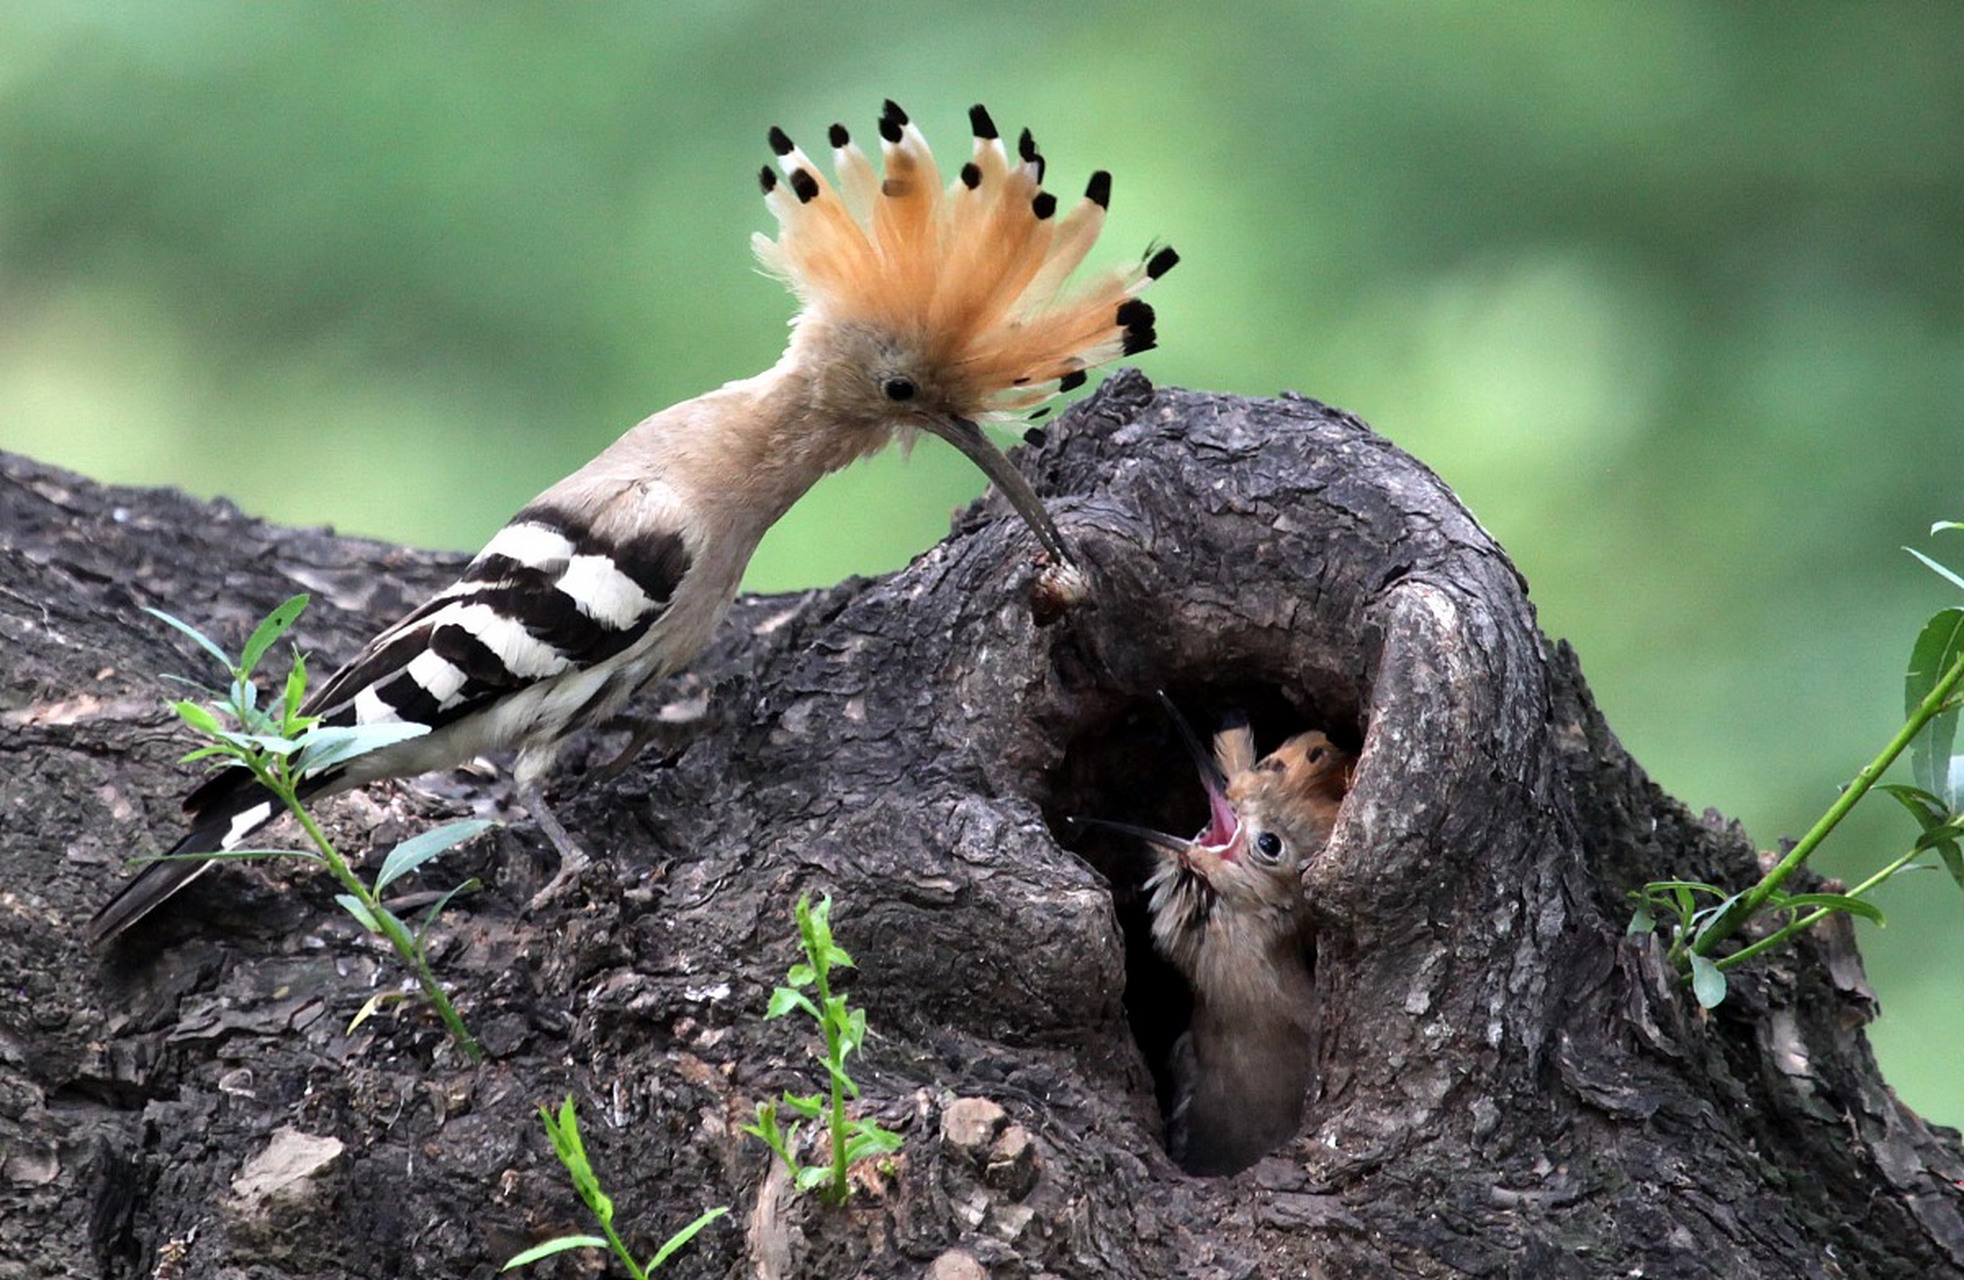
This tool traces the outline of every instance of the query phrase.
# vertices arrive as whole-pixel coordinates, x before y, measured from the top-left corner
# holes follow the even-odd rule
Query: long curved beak
[[[1101,829],[1128,836],[1173,854],[1183,856],[1190,850],[1191,842],[1148,828],[1138,825],[1095,818],[1071,817],[1067,821],[1076,829]]]
[[[961,417],[936,415],[920,419],[922,428],[950,443],[976,465],[1009,501],[1050,555],[1060,564],[1074,563],[1059,532],[1029,484],[1008,459],[988,438],[976,422]]]
[[[1160,689],[1158,696],[1164,710],[1172,721],[1200,777],[1209,804],[1209,825],[1192,841],[1195,845],[1222,851],[1232,845],[1239,833],[1239,819],[1228,802],[1226,792],[1228,781],[1218,762],[1181,714],[1169,695]]]

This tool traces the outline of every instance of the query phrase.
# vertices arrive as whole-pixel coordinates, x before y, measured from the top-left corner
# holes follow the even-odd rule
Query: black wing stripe
[[[307,698],[304,710],[309,714],[330,713],[346,700],[351,706],[354,693],[403,668],[427,647],[428,627],[411,625],[417,616],[413,614],[376,639],[348,665],[338,671]],[[354,723],[351,717],[343,721],[329,717],[329,723]]]
[[[410,671],[405,670],[376,686],[376,695],[381,701],[395,709],[398,718],[403,721],[418,724],[433,725],[440,719],[446,709],[435,695],[423,686]]]
[[[616,567],[631,580],[651,599],[662,605],[667,604],[691,563],[691,558],[681,536],[672,531],[637,536],[619,545],[610,556]]]
[[[430,639],[430,650],[466,674],[466,697],[473,687],[491,690],[521,687],[526,682],[513,675],[501,657],[466,627],[454,624],[442,624],[435,628]]]

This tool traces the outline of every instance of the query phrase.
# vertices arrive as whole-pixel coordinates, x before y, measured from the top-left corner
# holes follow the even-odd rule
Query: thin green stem
[[[1834,908],[1820,907],[1794,919],[1777,931],[1742,948],[1737,952],[1716,961],[1717,968],[1724,969],[1732,968],[1761,953],[1779,946],[1794,936],[1817,923],[1833,912]],[[1913,848],[1847,892],[1849,897],[1859,897],[1888,880],[1923,851]]]
[[[1724,913],[1692,941],[1690,949],[1707,956],[1749,920],[1788,877],[1805,862],[1935,716],[1942,712],[1953,691],[1964,678],[1964,656],[1959,657],[1876,758],[1869,762],[1816,823],[1787,854]]]
[[[612,1249],[627,1267],[634,1280],[646,1280],[646,1273],[633,1256],[611,1222],[595,1214],[596,1221],[598,1221]]]
[[[423,954],[400,920],[386,908],[341,856],[311,814],[301,805],[292,786],[271,785],[320,852],[334,877],[363,905],[370,919],[415,974],[423,992],[437,1012],[452,1039],[472,1062],[483,1061],[483,1051],[443,990]]]
[[[841,1057],[839,1029],[832,1011],[826,965],[821,957],[815,956],[816,989],[818,994],[822,1033],[825,1037],[830,1088],[829,1134],[832,1154],[832,1177],[828,1200],[835,1205],[843,1204],[848,1197],[845,1131],[847,1126],[843,1085],[844,1065]]]

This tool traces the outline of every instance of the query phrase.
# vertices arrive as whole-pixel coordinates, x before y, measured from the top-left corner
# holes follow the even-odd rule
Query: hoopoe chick
[[[1173,1100],[1167,1116],[1168,1151],[1183,1168],[1195,1174],[1226,1174],[1244,1169],[1293,1135],[1314,1076],[1316,1005],[1306,952],[1306,921],[1299,877],[1305,862],[1328,841],[1350,781],[1354,758],[1319,732],[1300,733],[1257,762],[1252,734],[1245,723],[1232,723],[1216,735],[1211,760],[1176,715],[1202,774],[1211,813],[1206,827],[1190,841],[1142,831],[1154,844],[1157,866],[1147,882],[1153,944],[1187,979],[1194,997],[1193,1021],[1172,1054]]]
[[[1012,156],[984,107],[972,108],[973,153],[945,189],[924,137],[890,100],[879,119],[881,173],[840,125],[831,127],[832,181],[777,127],[767,137],[779,164],[760,177],[779,235],[755,237],[757,256],[800,301],[787,350],[771,369],[655,414],[524,507],[448,588],[379,635],[309,696],[304,712],[332,725],[416,722],[431,732],[328,769],[304,783],[303,799],[452,766],[486,752],[516,746],[515,789],[562,857],[559,874],[534,903],[556,894],[587,860],[544,805],[539,786],[566,736],[615,714],[640,687],[683,666],[703,648],[734,598],[742,573],[765,531],[821,477],[918,430],[944,438],[980,467],[1025,521],[1054,563],[1069,565],[1069,552],[1038,498],[978,423],[1035,407],[1086,382],[1088,369],[1154,346],[1153,310],[1137,295],[1178,261],[1171,248],[1152,248],[1139,263],[1077,279],[1075,273],[1099,235],[1111,194],[1110,175],[1094,172],[1082,198],[1065,212],[1042,186],[1046,163],[1026,130]],[[169,852],[182,855],[238,847],[273,815],[273,799],[240,768],[216,774],[185,800],[191,829]],[[97,943],[113,938],[213,864],[201,860],[152,862],[93,918],[88,932]]]

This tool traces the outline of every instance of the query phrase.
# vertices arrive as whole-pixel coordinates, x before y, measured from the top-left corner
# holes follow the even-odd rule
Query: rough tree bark
[[[1347,415],[1307,400],[1249,401],[1155,389],[1121,374],[1021,460],[1091,572],[1091,598],[1047,626],[1034,619],[1026,535],[986,508],[901,572],[802,595],[745,600],[696,670],[643,699],[678,722],[669,740],[612,780],[586,779],[624,735],[603,733],[569,754],[559,812],[602,861],[564,908],[520,914],[551,860],[523,813],[444,867],[488,882],[438,926],[437,963],[493,1058],[470,1069],[415,1006],[345,1031],[370,991],[400,977],[332,904],[326,884],[286,863],[213,874],[107,958],[84,950],[78,927],[138,854],[173,835],[184,744],[159,706],[158,673],[197,670],[187,646],[139,613],[147,603],[196,619],[235,646],[255,617],[298,588],[315,595],[299,638],[325,664],[454,573],[459,561],[264,524],[169,493],[110,490],[16,458],[0,474],[0,869],[0,1276],[485,1276],[530,1241],[586,1225],[533,1112],[572,1091],[628,1236],[644,1250],[711,1203],[735,1208],[670,1265],[679,1276],[1919,1276],[1964,1267],[1959,1139],[1903,1109],[1878,1075],[1860,1029],[1874,1009],[1848,932],[1827,931],[1741,978],[1717,1014],[1703,1017],[1624,926],[1624,890],[1666,872],[1741,884],[1757,864],[1737,827],[1689,814],[1650,783],[1595,712],[1573,653],[1542,638],[1510,561],[1431,473]],[[1161,687],[1192,708],[1249,708],[1263,739],[1317,725],[1364,748],[1339,831],[1305,876],[1317,919],[1323,1079],[1296,1142],[1234,1179],[1186,1178],[1162,1154],[1150,1061],[1179,1028],[1178,982],[1144,953],[1132,852],[1066,836],[1071,814],[1194,828],[1200,795],[1152,699]],[[858,1070],[867,1109],[908,1135],[903,1153],[838,1213],[791,1197],[738,1126],[765,1095],[818,1086],[804,1027],[758,1017],[792,955],[791,902],[829,890],[876,1036]],[[502,781],[483,771],[373,789],[327,806],[334,828],[358,849],[500,801]]]

